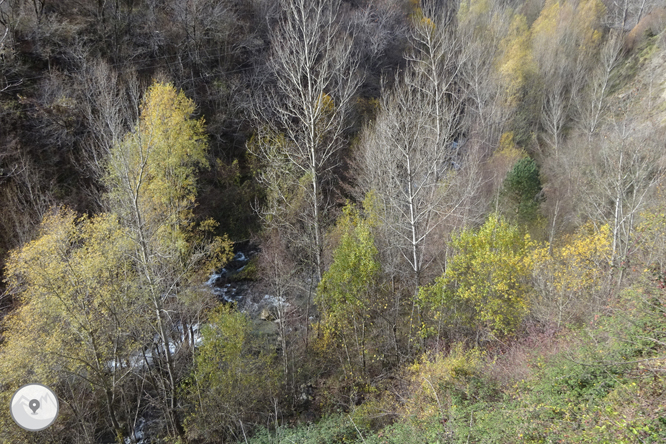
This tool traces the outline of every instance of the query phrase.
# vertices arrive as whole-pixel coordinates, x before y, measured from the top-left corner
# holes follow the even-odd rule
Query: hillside
[[[598,0],[279,0],[0,0],[0,402],[7,406],[17,389],[33,382],[51,387],[61,404],[57,421],[45,430],[31,433],[18,426],[8,411],[0,410],[0,443],[438,443],[657,443],[666,441],[666,150],[666,6],[659,0],[613,2]]]

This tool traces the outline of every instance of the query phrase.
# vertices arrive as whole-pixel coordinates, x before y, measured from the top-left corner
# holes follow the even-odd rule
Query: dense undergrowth
[[[647,280],[644,285],[625,291],[622,299],[606,315],[598,317],[589,324],[565,329],[557,333],[541,332],[505,345],[492,352],[457,344],[448,351],[426,356],[405,369],[401,376],[405,384],[402,391],[376,391],[373,399],[347,413],[333,412],[312,424],[261,431],[247,441],[253,444],[299,443],[304,444],[348,442],[382,444],[421,443],[640,443],[660,443],[666,441],[666,381],[663,377],[666,354],[665,337],[666,293]]]

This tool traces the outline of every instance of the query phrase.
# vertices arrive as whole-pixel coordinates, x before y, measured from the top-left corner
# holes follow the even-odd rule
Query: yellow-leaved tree
[[[163,410],[168,433],[174,436],[184,436],[181,408],[178,399],[178,387],[188,369],[178,357],[182,340],[174,337],[175,330],[191,338],[192,327],[200,322],[206,310],[214,304],[210,295],[197,290],[189,282],[199,271],[209,272],[214,265],[228,259],[231,251],[231,243],[225,238],[215,238],[210,242],[204,242],[204,233],[215,226],[214,222],[206,221],[198,227],[194,227],[192,211],[196,195],[196,170],[208,166],[206,158],[207,146],[203,119],[194,119],[195,104],[171,84],[156,82],[147,90],[136,127],[111,152],[106,180],[111,210],[119,216],[128,233],[131,259],[137,272],[139,289],[149,302],[152,310],[145,312],[146,323],[152,326],[159,341],[150,345],[152,356],[160,365],[147,367],[151,373],[152,388],[157,394],[157,404]]]
[[[530,49],[530,32],[525,15],[516,14],[511,20],[508,33],[502,41],[500,45],[500,54],[497,60],[497,68],[504,80],[507,90],[508,106],[515,106],[527,78],[534,70],[534,61]]]
[[[477,341],[486,335],[507,334],[513,332],[528,311],[530,293],[529,278],[532,267],[529,252],[534,246],[529,236],[522,234],[518,227],[509,223],[493,213],[479,229],[466,229],[452,239],[451,244],[455,252],[445,271],[432,285],[420,289],[419,298],[432,315],[433,324],[424,326],[424,334],[429,335],[435,333],[439,335],[446,331],[457,334],[466,331],[476,336]]]
[[[163,242],[178,242],[177,237],[183,233],[181,229],[191,217],[190,213],[196,194],[196,169],[209,167],[206,158],[207,146],[203,119],[190,118],[195,111],[195,103],[172,85],[157,82],[150,87],[141,106],[140,119],[135,129],[128,134],[120,144],[112,149],[107,168],[108,172],[106,183],[110,191],[108,195],[112,210],[118,214],[133,231],[136,238],[149,242],[155,238],[154,246]]]
[[[322,328],[325,344],[334,350],[339,350],[345,375],[359,376],[367,371],[369,340],[375,330],[375,319],[377,312],[377,302],[373,297],[378,290],[380,265],[372,231],[373,220],[362,216],[356,208],[351,205],[347,205],[337,223],[337,228],[342,236],[333,256],[333,263],[325,273],[317,289],[316,302],[322,314]]]
[[[598,313],[603,300],[604,283],[608,283],[608,273],[611,257],[611,237],[609,225],[604,225],[597,229],[589,222],[572,235],[566,236],[554,245],[547,244],[533,250],[533,284],[536,291],[532,303],[534,315],[542,322],[556,324],[558,328],[563,324],[584,320],[584,316]]]
[[[139,356],[140,344],[136,335],[140,322],[139,313],[145,311],[145,301],[137,292],[135,271],[127,255],[129,244],[127,233],[115,216],[106,214],[95,217],[77,217],[73,211],[64,209],[47,215],[41,225],[39,235],[36,239],[10,255],[6,267],[8,289],[20,304],[4,321],[4,342],[0,352],[0,378],[4,387],[0,395],[3,405],[9,405],[9,399],[15,390],[24,384],[37,382],[50,385],[61,394],[60,398],[67,408],[60,409],[62,417],[52,432],[70,422],[86,424],[78,435],[94,439],[95,430],[105,423],[109,424],[119,440],[128,433],[125,402],[135,405],[130,398],[127,374],[131,371],[130,362]],[[0,414],[1,442],[27,442],[25,433],[11,422],[8,411],[4,408]],[[106,415],[102,418],[94,418],[94,404],[102,405]]]
[[[147,90],[136,127],[111,149],[106,168],[108,213],[83,218],[68,210],[59,210],[44,218],[37,239],[10,254],[6,270],[6,283],[19,307],[3,321],[4,341],[0,347],[0,373],[4,399],[26,381],[52,385],[61,400],[61,420],[47,432],[54,442],[96,442],[100,436],[113,437],[120,443],[133,436],[137,419],[148,406],[163,420],[153,422],[151,434],[184,436],[183,403],[179,402],[179,386],[193,365],[197,329],[216,302],[212,294],[202,289],[203,274],[230,257],[231,243],[225,238],[211,236],[215,221],[195,222],[192,211],[196,195],[196,169],[207,166],[203,119],[192,119],[196,105],[171,84],[156,83]],[[0,442],[28,442],[25,435],[4,412],[0,413]]]

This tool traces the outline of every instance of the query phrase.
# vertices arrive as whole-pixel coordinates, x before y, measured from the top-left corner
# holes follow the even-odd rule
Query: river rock
[[[271,314],[267,308],[265,308],[261,311],[260,318],[260,319],[266,321],[270,321],[274,320],[274,316]]]

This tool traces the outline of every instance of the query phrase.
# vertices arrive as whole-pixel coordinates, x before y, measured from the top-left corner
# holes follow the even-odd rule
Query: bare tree
[[[8,61],[11,57],[12,48],[7,45],[11,42],[10,29],[10,22],[11,20],[5,9],[9,9],[9,6],[5,5],[6,0],[0,0],[0,59],[4,64],[5,68],[3,68],[3,80],[0,84],[0,92],[4,92],[11,88],[21,85],[23,81],[21,78],[12,82],[7,82],[7,75],[10,70]]]
[[[0,200],[7,211],[4,210],[0,223],[5,233],[5,241],[14,246],[24,244],[31,239],[37,226],[48,211],[56,202],[52,192],[54,184],[46,179],[44,174],[25,153],[20,152],[21,148],[17,147],[16,152],[6,153],[0,153],[0,161],[4,160],[2,154],[8,154],[7,159],[12,161],[11,168],[0,168]]]
[[[622,281],[624,262],[630,258],[632,238],[641,212],[645,208],[656,185],[662,181],[666,166],[666,161],[658,141],[663,138],[663,131],[648,124],[638,125],[635,118],[625,116],[615,119],[608,128],[608,135],[596,139],[587,147],[586,154],[579,156],[584,188],[585,210],[589,218],[610,225],[612,237],[612,265],[620,269],[618,277],[618,286]]]
[[[532,37],[533,55],[541,82],[539,98],[541,110],[540,121],[543,131],[543,139],[555,156],[559,156],[559,150],[563,140],[564,129],[570,122],[575,103],[579,100],[580,91],[587,82],[596,58],[595,54],[599,45],[599,19],[597,9],[592,2],[584,1],[576,5],[565,3],[561,5],[557,3],[547,4],[532,28]]]
[[[572,76],[575,64],[572,58],[575,54],[568,52],[560,35],[552,36],[547,34],[534,37],[534,52],[539,72],[541,76],[540,121],[543,131],[543,138],[547,146],[551,149],[555,156],[559,156],[559,149],[562,142],[562,131],[568,120],[571,101],[572,91],[576,86],[572,84]]]
[[[229,37],[234,30],[237,22],[230,4],[226,1],[202,0],[172,0],[172,8],[175,27],[181,36],[179,48],[184,54],[185,58],[190,60],[199,70],[207,59],[215,58],[224,61],[226,55],[231,53],[229,42]],[[217,54],[209,53],[212,48],[216,49]],[[221,52],[219,48],[224,48]]]
[[[611,28],[623,32],[629,31],[640,22],[641,18],[647,15],[656,8],[664,5],[663,0],[609,0],[604,2],[606,6],[606,11],[605,24]]]
[[[397,235],[393,248],[397,248],[402,258],[407,261],[415,290],[421,283],[421,276],[425,263],[424,249],[432,231],[441,221],[440,217],[451,183],[456,154],[454,138],[460,135],[460,102],[453,83],[458,70],[454,55],[455,39],[449,36],[430,19],[425,17],[415,24],[414,39],[415,50],[408,56],[410,63],[405,73],[396,77],[396,87],[382,95],[381,111],[375,123],[365,132],[357,158],[359,169],[359,185],[364,192],[375,190],[385,210],[384,221]]]
[[[274,309],[278,330],[278,339],[281,350],[281,354],[285,386],[290,388],[294,395],[296,389],[294,379],[296,362],[294,346],[297,330],[295,321],[298,315],[295,305],[287,300],[293,301],[292,295],[296,289],[296,280],[294,276],[298,270],[297,266],[290,259],[286,245],[286,239],[280,236],[279,230],[274,230],[267,238],[262,247],[262,253],[259,266],[274,299],[275,303]],[[305,341],[307,341],[307,332],[308,320],[305,319]]]
[[[354,29],[355,35],[354,44],[358,49],[362,63],[370,65],[386,55],[387,49],[396,44],[404,38],[407,32],[405,24],[404,13],[396,2],[392,0],[376,0],[371,2],[365,7],[357,9],[350,18],[351,25]]]
[[[371,130],[363,139],[359,162],[361,166],[365,191],[376,190],[385,211],[384,222],[397,235],[397,242],[392,245],[407,262],[412,273],[414,289],[418,287],[424,263],[423,249],[435,222],[434,215],[442,196],[438,191],[451,153],[444,149],[437,149],[428,137],[432,137],[428,113],[423,107],[423,97],[403,83],[391,93],[384,95],[381,113]]]
[[[587,134],[589,142],[598,131],[603,119],[607,114],[609,102],[608,97],[611,84],[611,73],[621,60],[623,41],[622,32],[611,30],[601,50],[598,63],[592,73],[586,89],[580,100],[576,100],[578,126]]]
[[[570,104],[570,97],[567,91],[567,86],[565,82],[566,74],[561,69],[551,75],[546,82],[549,86],[546,90],[541,103],[541,123],[545,132],[544,137],[547,143],[553,150],[555,156],[559,156],[559,148],[562,142],[562,130],[567,122],[568,112]]]
[[[582,213],[575,208],[582,206],[580,191],[586,189],[587,178],[581,173],[580,162],[585,156],[578,152],[574,154],[569,150],[585,146],[584,154],[599,139],[600,130],[607,127],[609,113],[612,101],[609,93],[611,88],[611,74],[621,60],[624,37],[621,31],[611,30],[605,41],[599,48],[599,53],[587,55],[584,51],[579,52],[573,71],[575,85],[580,85],[586,82],[585,86],[572,88],[570,98],[566,89],[560,94],[561,104],[565,99],[570,102],[568,113],[574,128],[568,135],[567,140],[563,140],[559,135],[555,108],[545,109],[542,121],[543,129],[549,129],[546,139],[551,141],[556,140],[558,149],[551,156],[544,159],[543,175],[549,178],[544,189],[547,196],[546,203],[543,207],[550,220],[549,236],[551,243],[560,229],[570,229],[580,224]],[[554,79],[553,85],[562,85],[563,79]],[[554,95],[552,87],[544,93],[548,97]],[[585,62],[580,59],[590,58]],[[564,76],[572,76],[570,72]],[[568,117],[560,114],[562,118]]]
[[[422,108],[426,113],[425,125],[430,131],[431,142],[434,148],[446,153],[448,145],[457,134],[460,121],[460,93],[455,82],[462,62],[457,55],[459,44],[457,37],[448,27],[451,17],[436,8],[434,2],[427,2],[424,6],[422,18],[415,23],[412,35],[413,50],[409,52],[406,57],[411,64],[414,76],[405,75],[403,79],[407,87],[417,93],[424,102]],[[436,168],[442,165],[435,165]]]
[[[345,132],[348,127],[347,117],[352,105],[352,100],[361,80],[356,75],[357,59],[352,51],[351,37],[342,30],[337,20],[341,1],[313,0],[282,0],[283,17],[271,32],[272,52],[270,67],[275,77],[273,87],[268,89],[265,106],[257,112],[257,120],[274,134],[284,138],[277,154],[264,144],[275,142],[265,138],[259,138],[257,148],[250,147],[262,160],[267,161],[269,152],[273,152],[293,169],[292,173],[306,203],[304,216],[310,240],[308,249],[319,282],[323,271],[322,259],[324,215],[331,204],[327,188],[332,170],[339,162],[338,154],[344,145]]]
[[[501,80],[501,75],[494,66],[500,52],[500,42],[506,34],[509,20],[504,17],[502,11],[493,11],[486,14],[474,15],[470,13],[463,15],[463,21],[459,24],[458,34],[461,47],[459,83],[463,91],[463,99],[466,104],[465,121],[464,126],[468,129],[467,142],[482,146],[483,150],[488,152],[496,147],[505,126],[513,113],[502,104],[507,102],[506,92]]]
[[[460,60],[457,56],[459,45],[457,39],[445,27],[446,19],[433,13],[430,17],[425,16],[415,23],[414,38],[414,51],[409,54],[409,64],[404,73],[396,75],[395,86],[391,91],[384,85],[379,115],[374,123],[364,131],[356,159],[359,170],[359,188],[365,193],[374,191],[380,203],[381,233],[389,239],[379,241],[385,269],[389,269],[407,283],[413,296],[424,282],[424,273],[437,255],[433,250],[435,232],[439,235],[444,223],[465,212],[466,198],[475,194],[474,189],[480,182],[479,177],[463,174],[467,167],[464,154],[461,99],[462,93],[456,81],[459,74]],[[398,312],[400,294],[397,290],[394,311]],[[412,314],[416,301],[412,298]]]
[[[83,104],[83,113],[85,117],[88,133],[79,167],[83,173],[97,181],[101,181],[106,172],[105,165],[113,147],[119,144],[124,136],[138,118],[141,87],[133,72],[129,72],[124,79],[119,77],[117,72],[102,61],[94,63],[85,67],[80,74],[84,97]]]

